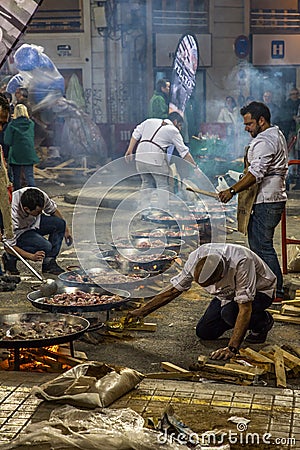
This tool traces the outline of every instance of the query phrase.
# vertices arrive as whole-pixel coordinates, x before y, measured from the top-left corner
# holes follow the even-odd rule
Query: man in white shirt
[[[13,192],[11,208],[14,237],[11,239],[4,239],[4,247],[6,242],[18,253],[24,258],[33,261],[42,261],[42,272],[57,275],[65,271],[57,264],[56,259],[60,250],[64,236],[68,246],[72,244],[72,237],[64,219],[57,207],[56,203],[44,192],[38,188],[26,187]],[[3,264],[6,271],[12,274],[19,274],[16,264],[17,260],[16,256],[9,253],[8,246],[2,257]],[[48,235],[48,240],[43,236]]]
[[[274,232],[281,219],[287,198],[286,187],[286,179],[288,167],[288,152],[285,138],[277,126],[271,126],[270,110],[264,103],[252,102],[241,109],[241,114],[244,118],[245,130],[249,132],[252,138],[245,155],[248,163],[247,173],[236,183],[228,189],[219,193],[219,199],[226,204],[237,193],[249,190],[256,185],[257,190],[247,229],[249,246],[258,255],[266,262],[277,277],[277,283],[276,300],[283,300],[283,276],[273,242]]]
[[[250,332],[244,341],[251,343],[261,343],[265,342],[268,332],[273,326],[274,321],[270,313],[266,311],[273,301],[276,285],[276,277],[270,269],[254,252],[243,246],[232,244],[204,244],[190,254],[181,273],[171,279],[172,287],[159,294],[143,306],[138,309],[128,313],[127,320],[144,317],[159,308],[167,304],[185,291],[189,290],[194,281],[214,296],[204,314],[197,324],[196,331],[197,336],[204,340],[214,340],[221,336],[226,330],[233,329],[232,335],[227,347],[216,350],[211,356],[214,359],[228,359],[238,352],[240,346],[248,329]]]
[[[125,159],[130,162],[133,157],[133,153],[136,147],[136,153],[135,158],[137,170],[141,177],[143,194],[141,206],[150,207],[153,189],[158,188],[158,203],[160,207],[168,207],[169,180],[170,171],[167,154],[167,149],[172,145],[176,148],[182,158],[191,163],[197,170],[197,166],[188,148],[184,143],[180,132],[183,122],[183,118],[178,112],[172,112],[167,119],[158,119],[154,118],[148,119],[141,123],[134,129],[129,145],[125,154]]]

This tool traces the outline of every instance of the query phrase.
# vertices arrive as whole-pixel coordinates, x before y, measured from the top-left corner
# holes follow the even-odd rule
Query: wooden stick
[[[276,385],[278,387],[286,388],[286,376],[285,371],[283,354],[281,349],[280,348],[276,348],[274,355],[275,361]]]
[[[211,197],[218,199],[218,194],[213,192],[208,191],[200,189],[195,189],[187,185],[186,190],[196,193]]]

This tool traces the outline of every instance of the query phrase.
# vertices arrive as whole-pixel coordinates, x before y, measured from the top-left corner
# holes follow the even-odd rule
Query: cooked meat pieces
[[[123,274],[112,274],[112,272],[100,272],[96,274],[81,275],[80,273],[76,274],[71,274],[68,276],[67,281],[72,282],[82,283],[95,284],[110,284],[129,283],[145,279],[137,274],[132,273],[127,275]]]
[[[27,321],[20,321],[13,324],[9,324],[5,323],[1,326],[0,333],[0,340],[10,341],[13,340],[28,340],[43,339],[52,337],[54,338],[66,335],[73,334],[82,330],[83,326],[80,324],[70,324],[65,320],[61,319],[48,322],[41,322],[37,321],[33,322]]]
[[[57,306],[85,306],[98,305],[119,302],[123,300],[119,295],[113,295],[92,293],[88,293],[81,291],[77,291],[73,293],[65,293],[57,294],[50,298],[45,298],[44,303]]]

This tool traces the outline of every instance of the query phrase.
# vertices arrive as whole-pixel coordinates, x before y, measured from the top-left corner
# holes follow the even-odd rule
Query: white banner
[[[169,112],[175,111],[183,116],[186,104],[195,86],[196,71],[198,67],[198,47],[196,39],[191,35],[184,35],[181,39],[177,47],[173,65],[170,94]]]
[[[44,0],[0,0],[0,69],[7,57],[16,44],[18,40],[25,30],[32,17],[43,1]]]

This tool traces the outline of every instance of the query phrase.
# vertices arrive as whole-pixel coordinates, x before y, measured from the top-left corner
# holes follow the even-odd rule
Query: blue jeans
[[[216,296],[211,301],[206,311],[199,321],[196,328],[196,333],[198,337],[204,340],[214,340],[223,335],[224,332],[230,329],[234,328],[239,309],[238,305],[234,300],[221,307],[221,302]],[[272,304],[273,299],[263,293],[257,292],[252,303],[252,312],[249,325],[249,329],[256,333],[261,332],[268,323],[268,314],[265,310]]]
[[[31,187],[35,187],[34,173],[33,169],[33,165],[20,165],[10,164],[13,176],[13,180],[14,190],[18,190],[22,187],[21,182],[21,172],[23,168],[23,171],[27,186]]]
[[[41,214],[40,229],[34,229],[24,232],[17,240],[16,245],[26,251],[33,254],[37,251],[45,251],[45,258],[56,258],[59,253],[64,235],[65,234],[66,222],[61,218],[54,216],[48,216]],[[16,257],[8,253],[7,258],[17,260]],[[45,235],[49,235],[48,239],[44,238]]]
[[[139,208],[145,208],[149,207],[154,204],[152,196],[156,192],[158,196],[157,202],[159,207],[163,208],[167,208],[169,204],[169,195],[170,189],[169,180],[170,168],[165,158],[161,166],[150,165],[136,160],[136,164],[137,172],[140,174],[142,182],[139,203]]]
[[[273,242],[275,228],[279,223],[286,203],[284,202],[265,203],[255,204],[248,225],[248,240],[250,249],[254,252],[267,264],[277,277],[277,281],[276,296],[283,297],[283,276]]]

